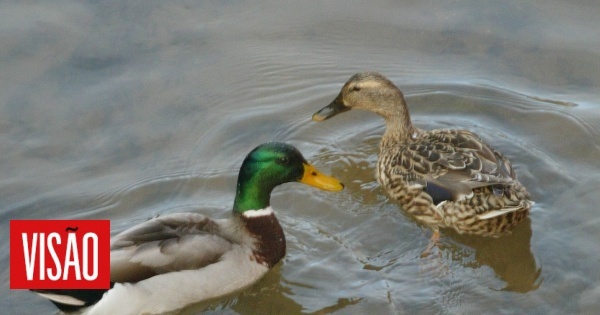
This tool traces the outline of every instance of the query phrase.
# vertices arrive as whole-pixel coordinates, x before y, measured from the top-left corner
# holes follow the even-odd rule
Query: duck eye
[[[278,163],[282,165],[287,165],[289,163],[289,159],[286,157],[282,157],[278,159]]]

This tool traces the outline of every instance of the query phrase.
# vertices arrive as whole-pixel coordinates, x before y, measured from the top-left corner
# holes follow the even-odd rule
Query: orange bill
[[[319,171],[313,166],[309,164],[304,164],[304,174],[300,181],[302,183],[325,190],[334,191],[339,191],[343,189],[344,185],[340,181],[333,177],[325,175]]]

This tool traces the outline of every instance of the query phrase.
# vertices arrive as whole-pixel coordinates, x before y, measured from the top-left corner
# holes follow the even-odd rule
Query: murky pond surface
[[[238,169],[244,156],[259,143],[276,140],[294,143],[315,166],[342,179],[347,185],[342,193],[328,193],[294,183],[277,188],[271,200],[287,236],[287,257],[254,286],[237,294],[184,309],[183,314],[209,313],[248,314],[338,313],[343,314],[490,314],[596,314],[600,308],[600,100],[600,4],[595,1],[358,1],[264,1],[95,2],[43,1],[36,3],[5,2],[0,5],[0,238],[0,309],[11,314],[56,314],[55,306],[30,292],[8,290],[8,223],[10,219],[59,218],[110,218],[114,234],[158,214],[195,210],[215,217],[226,217],[232,204]],[[373,178],[379,140],[384,128],[382,119],[366,112],[350,112],[323,123],[311,122],[311,114],[330,102],[352,73],[376,69],[391,78],[405,93],[414,122],[421,128],[462,128],[474,131],[512,160],[518,175],[536,201],[530,220],[519,225],[512,235],[496,239],[462,236],[443,230],[439,257],[420,258],[431,234],[389,200]]]

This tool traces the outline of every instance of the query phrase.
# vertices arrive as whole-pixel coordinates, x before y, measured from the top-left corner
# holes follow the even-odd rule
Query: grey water
[[[110,219],[113,234],[159,214],[194,210],[215,217],[226,217],[233,202],[237,172],[243,158],[254,146],[267,141],[285,141],[297,146],[316,167],[341,179],[347,186],[341,193],[324,192],[294,183],[276,188],[271,202],[287,235],[287,256],[259,282],[246,290],[184,309],[181,314],[213,313],[218,314],[405,314],[596,314],[600,308],[600,126],[600,4],[596,1],[474,1],[272,1],[40,1],[36,2],[4,1],[0,5],[0,309],[9,314],[56,314],[53,304],[27,291],[9,290],[9,219]],[[421,128],[458,128],[472,130],[513,161],[517,174],[536,202],[530,217],[510,235],[496,239],[465,236],[443,230],[437,256],[420,258],[432,233],[412,220],[377,185],[374,174],[378,143],[384,128],[383,119],[367,112],[349,112],[322,123],[311,122],[312,113],[331,102],[350,75],[365,70],[381,71],[404,91],[414,123]]]

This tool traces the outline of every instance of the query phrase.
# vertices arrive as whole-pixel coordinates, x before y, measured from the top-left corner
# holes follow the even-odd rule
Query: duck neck
[[[404,142],[414,135],[417,130],[413,126],[403,96],[399,90],[400,96],[394,104],[389,104],[388,109],[383,117],[384,117],[386,124],[386,129],[380,143],[380,148],[382,149],[395,146],[399,143]]]
[[[246,230],[255,240],[252,250],[255,261],[270,268],[272,267],[284,257],[286,249],[286,245],[284,233],[270,205],[270,199],[271,193],[276,184],[270,182],[263,179],[250,170],[243,166],[238,177],[237,190],[233,208],[234,216],[241,221]]]
[[[233,212],[241,214],[250,210],[257,210],[264,209],[270,206],[270,199],[271,193],[275,186],[265,182],[261,183],[259,178],[256,176],[248,175],[241,171],[238,178],[237,189],[233,208]]]

